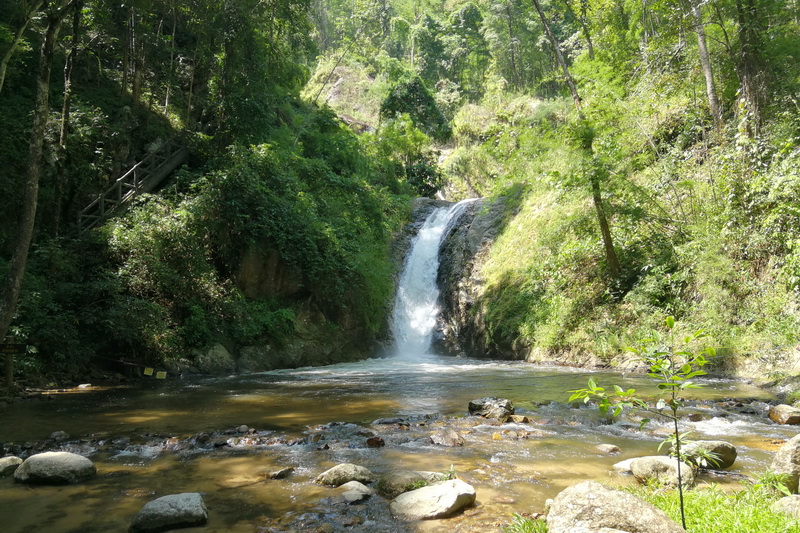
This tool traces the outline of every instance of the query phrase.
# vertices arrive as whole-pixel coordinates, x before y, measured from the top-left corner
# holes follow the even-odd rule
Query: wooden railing
[[[151,191],[177,168],[188,159],[188,150],[180,138],[174,138],[164,143],[157,151],[151,153],[121,176],[105,191],[78,214],[78,231],[82,232],[95,227],[122,206],[140,194]]]

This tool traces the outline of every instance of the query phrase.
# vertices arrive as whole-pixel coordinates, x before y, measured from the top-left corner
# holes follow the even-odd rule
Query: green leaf
[[[668,329],[670,329],[674,328],[675,322],[675,321],[674,317],[670,316],[669,315],[666,319],[666,325]]]

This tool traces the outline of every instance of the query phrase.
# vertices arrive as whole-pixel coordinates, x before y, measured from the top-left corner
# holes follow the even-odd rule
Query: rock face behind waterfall
[[[477,201],[469,205],[459,219],[454,221],[453,228],[445,237],[440,252],[440,264],[437,281],[441,292],[442,308],[434,340],[434,349],[439,352],[476,357],[507,358],[522,358],[526,354],[517,352],[516,347],[496,342],[489,337],[484,324],[484,317],[475,311],[474,306],[484,291],[484,282],[480,274],[485,255],[503,225],[505,202],[501,199]]]

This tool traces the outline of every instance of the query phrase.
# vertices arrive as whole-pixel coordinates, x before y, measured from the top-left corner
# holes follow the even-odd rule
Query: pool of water
[[[635,388],[646,396],[658,393],[647,376],[538,366],[517,362],[493,362],[432,357],[417,359],[376,359],[355,363],[226,377],[147,382],[111,389],[88,389],[55,394],[52,399],[22,401],[0,411],[0,443],[39,442],[58,429],[72,436],[62,447],[89,455],[98,466],[98,476],[84,484],[62,487],[28,487],[0,478],[0,522],[6,532],[44,530],[54,532],[126,530],[136,512],[149,500],[169,493],[202,491],[210,513],[209,525],[196,531],[310,531],[326,520],[345,531],[496,531],[514,513],[542,511],[545,500],[572,483],[586,479],[630,482],[612,473],[611,464],[629,457],[654,454],[670,428],[665,422],[655,420],[640,432],[636,414],[610,423],[593,408],[568,406],[569,390],[585,387],[589,376],[602,384]],[[312,483],[317,474],[340,462],[355,462],[380,473],[395,469],[451,471],[477,488],[478,506],[453,519],[415,524],[393,524],[386,503],[379,500],[357,508],[333,505],[332,490]],[[740,450],[732,472],[752,476],[766,469],[777,445],[797,431],[771,423],[766,416],[767,403],[774,399],[768,392],[739,380],[709,379],[691,393],[682,427],[696,439],[710,438],[730,441]],[[244,424],[277,443],[257,446],[227,446],[212,450],[168,451],[167,440],[238,427]],[[494,395],[512,400],[519,414],[531,416],[531,424],[502,424],[466,417],[469,400]],[[330,422],[350,423],[385,440],[387,445],[374,449],[360,443],[355,426],[345,426],[352,434],[338,439],[331,436]],[[449,448],[433,445],[426,436],[441,428],[454,428],[465,440],[465,446]],[[265,479],[264,473],[285,466],[295,467],[294,474],[283,480]],[[371,425],[377,418],[405,417],[412,426]],[[623,452],[610,457],[595,450],[600,443],[616,444]],[[96,446],[99,441],[123,438],[131,444],[109,449]],[[728,476],[711,478],[711,482],[730,483]]]

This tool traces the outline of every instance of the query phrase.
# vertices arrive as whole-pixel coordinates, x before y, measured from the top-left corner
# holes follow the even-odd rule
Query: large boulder
[[[551,505],[547,515],[548,533],[592,533],[616,531],[632,533],[685,533],[685,530],[669,518],[664,512],[626,492],[608,488],[594,481],[584,481],[568,488],[557,495]]]
[[[688,461],[703,468],[710,468],[723,469],[728,468],[733,465],[737,457],[737,449],[731,444],[725,441],[713,440],[701,440],[688,443],[681,447],[681,451]],[[705,457],[708,453],[716,460],[706,460]]]
[[[13,474],[17,469],[24,461],[18,457],[14,456],[7,456],[0,458],[0,477],[4,477],[8,475]]]
[[[351,481],[358,481],[362,483],[370,483],[376,480],[376,476],[371,471],[364,467],[357,465],[348,463],[344,463],[335,466],[319,475],[315,480],[317,484],[339,486]]]
[[[381,494],[389,499],[393,499],[401,494],[409,491],[418,489],[429,484],[444,481],[445,477],[444,474],[434,472],[422,471],[398,470],[394,470],[386,473],[378,480],[376,487]]]
[[[770,470],[777,474],[782,474],[787,476],[786,485],[792,493],[798,493],[798,481],[800,478],[800,433],[786,442],[778,451],[773,459]]]
[[[796,425],[800,424],[800,409],[786,404],[779,404],[781,405],[771,406],[769,410],[769,417],[774,423],[785,425]]]
[[[647,456],[634,459],[630,464],[632,474],[641,482],[645,482],[653,480],[665,485],[676,487],[678,484],[678,468],[679,462],[677,458],[662,456]],[[693,467],[686,463],[680,462],[680,470],[683,486],[688,487],[694,483],[695,476]]]
[[[511,401],[506,399],[491,397],[484,397],[486,398],[477,399],[470,401],[468,405],[469,413],[473,415],[505,421],[514,413],[515,409]]]
[[[96,475],[96,468],[92,461],[80,455],[68,452],[46,452],[28,457],[14,472],[14,479],[19,482],[42,484],[68,484],[81,482]]]
[[[144,533],[159,532],[178,528],[198,526],[205,524],[208,518],[207,510],[200,493],[181,493],[160,497],[144,505],[134,518],[129,530],[130,533]]]
[[[443,518],[450,516],[467,506],[473,504],[476,498],[475,488],[459,479],[445,481],[401,494],[391,502],[390,507],[393,516],[402,520],[417,520]]]

